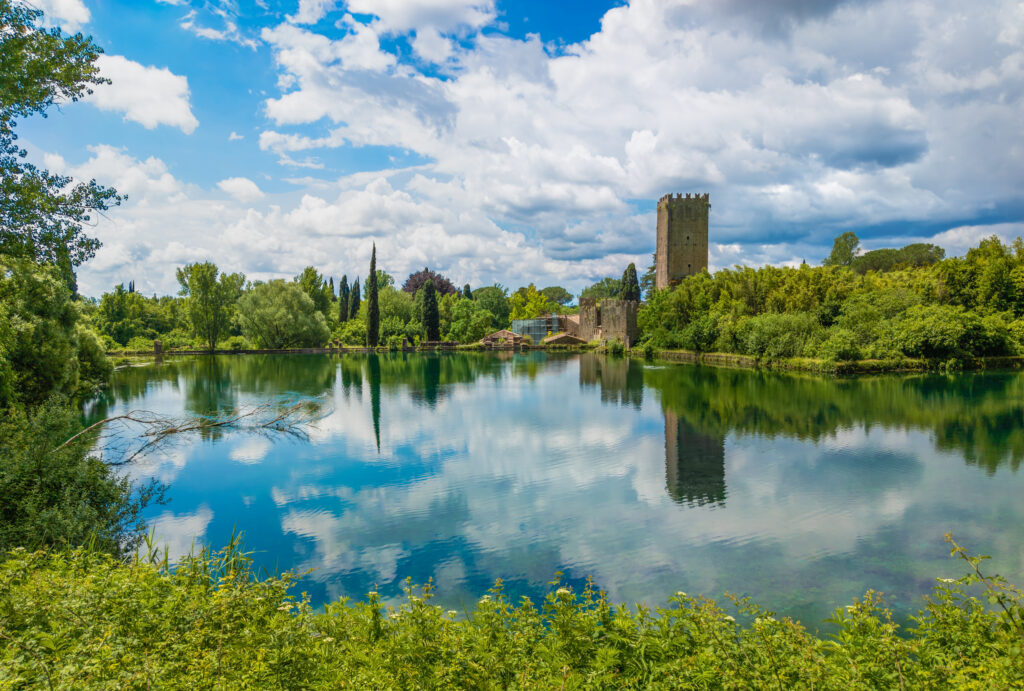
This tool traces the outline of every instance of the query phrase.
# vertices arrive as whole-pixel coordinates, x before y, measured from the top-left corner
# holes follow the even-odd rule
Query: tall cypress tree
[[[379,334],[379,321],[378,288],[375,256],[376,254],[374,242],[371,256],[370,269],[367,281],[367,302],[368,306],[367,315],[367,345],[372,348],[378,346]]]
[[[349,300],[349,319],[355,318],[358,314],[361,300],[360,299],[359,279],[356,277],[351,290]]]
[[[473,297],[472,292],[469,283],[466,283],[463,288],[463,297],[472,301]]]
[[[422,289],[424,293],[423,316],[423,324],[426,334],[426,341],[440,341],[440,334],[439,313],[435,288],[432,281],[426,281]]]
[[[635,264],[631,262],[624,272],[621,282],[620,298],[624,300],[640,301],[640,289]]]
[[[350,291],[347,280],[347,275],[343,275],[338,290],[338,295],[339,305],[338,312],[339,322],[344,322],[348,320],[349,312],[349,307]]]
[[[330,277],[328,285],[329,287],[330,297],[332,301],[337,301],[337,296],[335,292],[335,287],[333,277]]]

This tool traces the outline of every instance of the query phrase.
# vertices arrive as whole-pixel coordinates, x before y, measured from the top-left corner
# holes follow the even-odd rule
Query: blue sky
[[[1024,4],[1009,0],[964,5],[950,0],[784,0],[754,4],[737,0],[538,1],[516,0],[32,0],[53,24],[92,35],[105,52],[99,66],[113,82],[85,100],[21,124],[21,138],[32,158],[53,170],[115,186],[130,198],[90,229],[105,245],[79,272],[83,293],[97,295],[128,279],[147,292],[174,293],[176,266],[207,259],[254,278],[287,277],[312,264],[334,277],[363,275],[375,241],[380,265],[400,278],[424,266],[443,271],[459,284],[561,284],[574,291],[633,262],[644,268],[654,248],[654,202],[666,192],[711,192],[711,265],[820,262],[837,233],[854,229],[869,249],[932,240],[956,255],[991,233],[1009,239],[1024,233],[1024,134],[1020,126],[1024,88]]]

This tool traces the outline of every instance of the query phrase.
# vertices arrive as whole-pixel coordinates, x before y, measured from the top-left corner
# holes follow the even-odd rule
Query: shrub
[[[287,594],[294,580],[289,574],[257,580],[247,556],[232,545],[222,551],[185,559],[172,571],[152,553],[129,563],[90,551],[12,551],[0,566],[0,609],[5,615],[0,645],[0,680],[16,680],[15,688],[128,688],[169,685],[179,688],[489,688],[961,689],[1017,688],[1021,679],[1022,594],[1003,580],[983,574],[981,558],[962,555],[971,570],[961,580],[941,579],[908,631],[900,630],[878,593],[871,592],[833,614],[834,636],[823,640],[789,618],[780,618],[746,599],[733,599],[735,617],[712,600],[678,591],[661,607],[613,605],[592,584],[578,591],[555,579],[542,602],[510,601],[500,582],[461,617],[432,603],[432,589],[406,586],[403,599],[386,606],[374,591],[363,602],[337,601],[319,611]],[[967,591],[981,585],[996,607],[989,608]]]
[[[236,335],[228,338],[220,344],[221,348],[237,352],[243,350],[249,350],[252,346],[244,336]]]
[[[848,329],[838,328],[832,330],[827,338],[818,347],[818,356],[825,360],[836,361],[849,361],[861,359],[862,353],[854,333]]]
[[[738,337],[743,353],[769,359],[796,357],[804,353],[806,346],[815,346],[823,337],[823,330],[817,318],[813,314],[796,312],[784,314],[765,314],[750,318],[740,323]]]

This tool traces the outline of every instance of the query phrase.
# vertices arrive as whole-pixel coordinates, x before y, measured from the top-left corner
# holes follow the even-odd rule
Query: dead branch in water
[[[101,420],[78,432],[53,450],[57,451],[92,433],[98,434],[98,450],[119,456],[118,460],[107,461],[108,465],[123,465],[154,451],[168,441],[189,434],[204,434],[230,431],[287,436],[303,440],[308,439],[307,428],[324,416],[323,401],[319,399],[265,401],[256,405],[239,407],[229,411],[212,415],[198,415],[181,418],[162,416],[149,411],[133,411]]]

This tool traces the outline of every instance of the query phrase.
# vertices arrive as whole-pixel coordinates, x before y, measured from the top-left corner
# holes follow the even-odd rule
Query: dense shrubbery
[[[542,603],[510,602],[499,584],[464,617],[431,604],[431,590],[408,587],[403,602],[386,606],[374,592],[363,602],[336,601],[320,613],[287,595],[292,577],[255,579],[245,555],[230,547],[218,554],[184,560],[173,572],[152,564],[153,558],[126,563],[96,552],[11,552],[0,566],[0,684],[51,688],[172,686],[180,688],[731,688],[830,689],[907,688],[1008,688],[1024,681],[1021,593],[996,578],[981,578],[978,559],[970,559],[972,572],[961,580],[940,581],[908,631],[900,630],[875,592],[835,612],[833,637],[824,640],[744,599],[734,602],[738,621],[712,601],[678,592],[659,608],[614,606],[592,587],[578,593],[556,581]],[[983,580],[994,610],[964,592]]]
[[[1007,247],[993,236],[968,252],[966,257],[941,260],[940,248],[914,245],[893,252],[899,261],[862,271],[857,262],[873,253],[820,267],[740,267],[689,277],[672,289],[655,291],[640,312],[641,342],[656,347],[737,353],[767,359],[809,357],[830,360],[925,358],[942,361],[1016,354],[1024,350],[1024,240]]]

